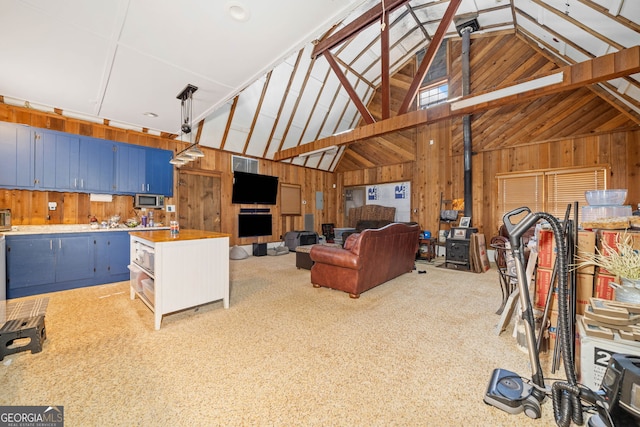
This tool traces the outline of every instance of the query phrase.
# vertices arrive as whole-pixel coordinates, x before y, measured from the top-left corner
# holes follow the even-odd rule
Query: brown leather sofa
[[[375,229],[367,229],[359,233],[350,235],[346,240],[343,248],[319,245],[312,246],[310,256],[314,263],[311,269],[311,281],[314,287],[326,287],[347,292],[351,298],[358,298],[361,293],[405,273],[413,271],[419,240],[419,226],[415,224],[392,223],[381,228]]]

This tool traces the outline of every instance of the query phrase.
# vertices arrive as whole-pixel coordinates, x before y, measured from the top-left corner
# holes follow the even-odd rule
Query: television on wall
[[[272,235],[272,214],[238,214],[238,236],[241,238],[245,237],[268,236]]]
[[[237,204],[253,204],[274,205],[277,203],[278,183],[278,177],[236,171],[234,173],[232,191],[232,203]]]

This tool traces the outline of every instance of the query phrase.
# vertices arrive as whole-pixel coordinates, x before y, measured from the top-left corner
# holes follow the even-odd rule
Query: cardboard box
[[[541,268],[537,268],[536,272],[535,283],[535,292],[534,299],[533,303],[535,308],[544,309],[546,302],[548,292],[549,292],[552,273],[552,269]],[[554,287],[558,285],[554,285]]]
[[[576,314],[583,315],[587,306],[588,306],[590,302],[590,298],[594,296],[594,276],[587,274],[581,274],[577,274],[576,309]]]
[[[577,330],[580,336],[579,346],[576,349],[576,360],[580,360],[579,367],[579,381],[587,387],[594,391],[599,390],[602,380],[610,359],[613,354],[627,354],[640,356],[640,342],[636,342],[627,340],[622,340],[616,333],[613,340],[591,337],[585,334],[582,322],[577,321]]]
[[[554,234],[552,230],[539,230],[537,243],[538,249],[538,268],[552,269],[555,262],[557,251],[557,247],[556,249]]]
[[[594,254],[596,245],[596,233],[592,231],[578,231],[577,242],[577,256],[583,256],[586,254]],[[595,274],[595,266],[591,265],[582,267],[577,270],[578,273],[587,274]]]
[[[636,231],[626,230],[598,230],[598,249],[602,250],[603,245],[601,243],[606,242],[609,247],[613,248],[617,248],[618,239],[622,238],[626,236],[631,237],[631,244],[634,249],[640,250],[640,232]]]
[[[594,276],[587,274],[577,274],[576,281],[576,314],[583,315],[591,297],[593,297],[594,289],[593,291],[594,283]],[[551,309],[554,310],[559,310],[557,288],[552,300]]]
[[[576,281],[576,313],[582,315],[589,303],[589,299],[594,296],[594,276],[587,274],[577,274]],[[549,293],[552,270],[544,269],[538,269],[536,277],[536,292],[534,302],[535,308],[544,309],[548,292]],[[555,292],[552,298],[550,310],[559,310],[558,299],[558,283],[557,278],[553,288]]]
[[[617,277],[606,274],[604,274],[600,271],[595,274],[594,280],[594,296],[598,298],[609,300],[614,300],[614,289],[608,284],[615,281]]]

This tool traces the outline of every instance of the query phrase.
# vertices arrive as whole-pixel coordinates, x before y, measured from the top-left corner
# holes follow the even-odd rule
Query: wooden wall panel
[[[274,217],[274,231],[271,237],[237,239],[237,216],[241,206],[231,203],[232,174],[230,165],[232,153],[201,147],[205,153],[205,157],[183,168],[219,173],[221,180],[221,231],[232,235],[229,243],[241,245],[277,241],[289,230],[304,228],[304,214],[314,214],[314,229],[320,233],[322,223],[330,222],[337,223],[336,214],[341,203],[335,174],[267,160],[259,160],[259,173],[277,176],[284,182],[301,185],[303,198],[302,215],[290,217],[285,225],[282,224],[278,205],[269,207]],[[135,215],[132,196],[115,196],[112,203],[89,202],[89,194],[18,190],[0,190],[0,207],[12,209],[13,223],[19,225],[87,223],[92,214],[100,220],[106,220],[113,215],[119,214],[123,220]],[[84,135],[121,142],[179,151],[186,147],[185,143],[139,132],[114,128],[107,125],[86,122],[0,103],[0,120]],[[174,197],[166,199],[165,204],[178,204],[177,174],[174,174]],[[320,210],[316,208],[316,190],[324,193],[324,208]],[[48,211],[48,201],[57,201],[58,209],[54,212]],[[156,211],[156,222],[166,221],[164,211]]]

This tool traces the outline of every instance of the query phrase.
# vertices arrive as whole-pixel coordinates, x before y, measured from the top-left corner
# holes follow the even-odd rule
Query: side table
[[[416,259],[420,259],[424,260],[431,261],[436,258],[437,238],[431,238],[429,239],[419,239],[419,249],[417,254]]]
[[[316,245],[303,245],[301,246],[297,246],[295,250],[296,254],[296,269],[305,269],[310,270],[313,264],[313,262],[310,257],[311,248]],[[325,243],[322,245],[329,246],[341,247],[342,246],[334,243]]]

